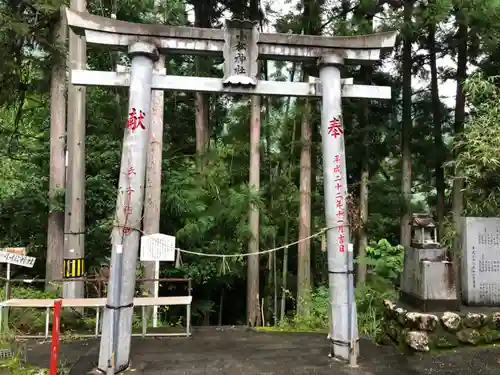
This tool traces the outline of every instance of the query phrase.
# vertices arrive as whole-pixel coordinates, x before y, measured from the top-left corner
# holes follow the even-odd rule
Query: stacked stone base
[[[435,350],[453,348],[459,346],[489,344],[500,341],[500,311],[491,314],[475,313],[445,312],[438,315],[416,312],[412,312],[397,306],[391,300],[384,300],[384,327],[386,335],[402,349],[424,352]]]

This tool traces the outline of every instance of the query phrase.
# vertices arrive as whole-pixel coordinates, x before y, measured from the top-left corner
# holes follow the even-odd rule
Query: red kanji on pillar
[[[129,197],[130,197],[135,190],[130,186],[128,186],[126,192]]]
[[[136,108],[132,108],[127,121],[127,128],[133,131],[134,131],[140,127],[144,130],[146,129],[144,123],[145,114],[141,109],[138,114]]]
[[[343,135],[343,130],[340,118],[334,118],[332,121],[331,119],[329,125],[328,130],[328,134],[336,138]]]

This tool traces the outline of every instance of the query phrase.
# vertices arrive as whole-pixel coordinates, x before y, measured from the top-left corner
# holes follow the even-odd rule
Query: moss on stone
[[[500,341],[500,330],[492,329],[492,327],[490,326],[484,326],[478,331],[481,335],[482,340],[482,343],[489,344],[495,342]]]
[[[441,349],[452,348],[459,347],[460,343],[456,335],[448,331],[442,329],[434,332],[429,335],[429,345],[431,349]]]
[[[418,313],[406,310],[389,301],[385,301],[386,312],[384,322],[384,330],[386,334],[398,347],[403,352],[413,352],[409,347],[407,337],[407,333],[411,330],[425,332],[428,336],[429,346],[430,350],[435,352],[452,348],[469,347],[476,347],[480,345],[489,345],[500,341],[500,312],[489,314],[470,312],[466,313],[454,312],[446,312],[436,315]]]

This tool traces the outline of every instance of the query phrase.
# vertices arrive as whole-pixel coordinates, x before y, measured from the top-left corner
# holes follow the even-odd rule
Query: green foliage
[[[497,105],[500,99],[499,76],[485,77],[480,71],[470,77],[466,82],[466,87],[468,98],[473,107],[473,111],[466,124],[465,131],[456,141],[454,147],[458,154],[456,160],[451,165],[464,176],[468,187],[466,191],[467,201],[467,212],[471,215],[497,216],[500,212],[500,190],[499,185],[500,159],[498,151],[498,145],[500,141],[500,110]]]
[[[311,292],[310,302],[306,305],[306,313],[302,315],[295,315],[291,318],[288,318],[278,324],[278,330],[285,331],[307,332],[322,331],[326,332],[328,329],[328,310],[330,305],[329,302],[329,294],[328,287],[321,285]]]
[[[357,259],[357,262],[363,262],[367,264],[375,275],[382,278],[395,282],[403,270],[404,258],[404,248],[400,245],[392,246],[386,239],[382,239],[377,242],[373,241],[366,248],[366,257],[363,259]]]
[[[389,299],[393,300],[397,298],[397,293],[394,283],[402,272],[403,266],[403,247],[399,245],[393,247],[386,239],[382,239],[377,242],[373,241],[367,248],[365,262],[369,265],[371,272],[368,282],[355,288],[355,295],[357,307],[359,333],[367,336],[379,342],[383,337],[382,327],[383,299]],[[302,316],[295,315],[278,324],[276,329],[280,331],[296,331],[301,332],[322,331],[327,332],[328,326],[329,292],[326,286],[320,285],[311,293],[311,300],[308,304],[307,313]]]
[[[397,299],[397,292],[393,284],[387,280],[380,277],[375,277],[364,285],[356,287],[355,293],[357,305],[358,321],[358,329],[360,334],[370,337],[373,341],[377,342],[382,341],[384,334],[382,325],[383,309],[383,300],[388,299],[393,300]]]

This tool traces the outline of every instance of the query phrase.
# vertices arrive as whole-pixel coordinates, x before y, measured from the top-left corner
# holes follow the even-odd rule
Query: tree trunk
[[[370,150],[372,139],[372,135],[369,129],[369,117],[370,113],[369,108],[370,100],[361,100],[361,105],[359,122],[363,133],[363,146],[360,170],[359,203],[360,217],[360,224],[357,233],[357,255],[361,261],[356,264],[356,282],[358,285],[362,284],[366,281],[367,269],[367,265],[364,260],[368,243],[367,229],[369,210],[369,181],[370,177],[369,172]],[[363,11],[360,21],[363,23],[363,32],[368,33],[373,33],[373,15]],[[371,84],[373,68],[369,66],[363,66],[360,71],[362,80],[366,86]]]
[[[250,159],[249,186],[254,193],[258,192],[260,188],[260,121],[261,109],[259,96],[251,96],[251,103],[250,145]],[[261,320],[260,315],[259,276],[259,255],[248,255],[247,282],[247,321],[249,326],[254,327],[260,325]],[[249,222],[251,234],[248,246],[248,253],[257,253],[259,250],[259,208],[251,204],[249,212]]]
[[[151,124],[146,171],[145,202],[143,224],[143,229],[146,234],[152,234],[159,233],[160,229],[160,215],[162,162],[163,140],[164,94],[163,90],[153,90],[151,101]],[[155,262],[144,262],[144,276],[148,279],[154,279],[159,277],[155,271]],[[155,73],[160,73],[165,67],[165,57],[160,55],[160,59],[154,64]],[[154,296],[155,282],[144,282],[144,288],[148,296]],[[148,312],[152,311],[151,307]]]
[[[209,140],[209,99],[207,94],[197,92],[195,95],[195,118],[196,140],[197,165],[200,172],[203,167],[205,154],[208,148]],[[203,2],[194,2],[195,22],[195,27],[210,27],[210,20]],[[203,63],[203,57],[196,57],[196,66],[197,74],[200,75],[204,68]]]
[[[301,122],[301,143],[300,166],[300,190],[299,213],[299,240],[309,237],[311,233],[311,135],[312,131],[311,127],[310,114],[311,108],[309,100],[305,100]],[[309,302],[311,289],[311,268],[310,239],[302,241],[298,244],[297,275],[297,315],[306,315]],[[304,75],[304,81],[308,78]]]
[[[66,113],[66,70],[65,61],[62,56],[57,56],[52,65],[51,86],[50,152],[49,198],[50,206],[48,217],[47,250],[46,265],[45,290],[55,290],[56,285],[51,284],[51,281],[61,279],[62,275],[64,251],[64,200],[65,178],[65,159]],[[67,28],[62,16],[53,31],[54,45],[64,46],[67,36]]]
[[[456,74],[457,85],[454,132],[457,139],[464,130],[465,112],[465,102],[464,85],[467,73],[467,56],[468,26],[461,10],[458,10],[456,17],[458,25],[458,29],[456,37],[458,43],[457,60],[457,76]],[[457,294],[457,298],[460,302],[462,298],[460,273],[461,275],[462,237],[461,218],[464,207],[464,200],[462,191],[464,187],[464,181],[463,176],[460,170],[456,170],[453,183],[452,202],[452,212],[454,225],[455,235],[452,252],[452,259],[455,272],[455,279]],[[459,151],[455,150],[456,154]]]
[[[368,206],[369,190],[369,170],[368,149],[367,145],[370,141],[367,133],[364,136],[364,146],[363,155],[361,163],[361,168],[359,194],[360,225],[357,231],[358,236],[357,245],[357,255],[361,261],[356,264],[356,282],[358,285],[362,284],[366,281],[367,265],[364,260],[366,252],[366,248],[368,244],[367,229],[368,216],[369,212]],[[367,124],[368,122],[368,109],[367,104],[363,104],[363,107],[361,113]]]
[[[441,114],[441,104],[439,96],[438,79],[436,42],[435,38],[436,34],[436,25],[432,22],[429,26],[429,34],[428,38],[431,76],[431,93],[433,113],[433,128],[435,148],[435,181],[437,194],[436,211],[436,215],[438,226],[438,240],[442,239],[445,213],[445,184],[443,163],[444,161],[444,151],[442,135]]]
[[[412,115],[411,110],[412,102],[412,90],[411,86],[412,80],[411,72],[412,64],[412,37],[409,30],[405,30],[403,45],[403,84],[402,137],[401,147],[402,151],[402,213],[400,226],[400,242],[406,250],[410,247],[411,239],[411,187],[411,170],[412,164],[411,149],[410,145],[412,136]],[[413,0],[406,0],[404,6],[404,21],[405,25],[411,25],[413,6]]]

